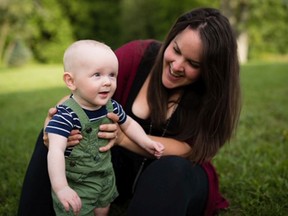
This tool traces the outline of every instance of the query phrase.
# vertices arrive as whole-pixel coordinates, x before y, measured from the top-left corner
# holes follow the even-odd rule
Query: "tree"
[[[249,48],[249,54],[250,58],[266,58],[266,56],[288,54],[288,30],[287,26],[288,20],[288,0],[254,0],[251,3],[250,17],[248,25],[251,45]]]
[[[159,40],[163,40],[166,34],[169,30],[173,23],[179,15],[192,9],[196,7],[205,6],[216,6],[217,2],[209,0],[196,1],[186,0],[178,0],[176,4],[174,0],[157,0],[159,1],[151,0],[123,0],[121,8],[121,25],[123,30],[121,33],[123,42],[125,41],[142,38],[154,38]]]
[[[10,57],[5,52],[6,48],[10,47],[9,51],[14,45],[17,41],[24,41],[28,37],[29,33],[29,29],[26,28],[27,22],[27,18],[32,11],[32,0],[1,0],[0,5],[0,65],[3,63],[5,55],[7,60]],[[25,44],[22,45],[25,46]]]
[[[248,0],[222,0],[221,2],[220,9],[228,18],[235,32],[237,38],[238,46],[238,53],[240,62],[245,63],[248,59],[248,40],[247,23],[249,16],[249,5]]]
[[[90,38],[102,41],[110,45],[113,49],[128,41],[136,39],[154,38],[159,40],[163,40],[170,27],[179,15],[196,7],[212,7],[219,8],[229,19],[236,33],[238,40],[239,54],[241,62],[245,62],[249,58],[260,58],[271,53],[276,54],[287,54],[288,32],[287,24],[288,20],[288,0],[194,0],[180,0],[176,3],[172,0],[80,0],[0,0],[0,65],[3,61],[5,55],[10,61],[20,56],[28,58],[31,52],[37,61],[47,63],[60,62],[65,48],[74,40]]]
[[[239,56],[241,62],[246,62],[250,58],[261,58],[265,53],[284,54],[288,52],[287,46],[288,42],[287,36],[288,32],[287,26],[288,18],[288,2],[284,0],[221,0],[221,9],[223,12],[229,19],[236,32],[238,40]],[[275,21],[277,21],[277,25],[275,25]]]
[[[119,33],[120,31],[120,27],[119,23],[120,17],[120,6],[121,0],[80,0],[82,1],[74,0],[63,0],[58,2],[59,3],[64,14],[68,17],[69,21],[73,27],[73,34],[76,39],[88,39],[86,38],[102,41],[106,43],[113,48],[118,47],[121,42]]]
[[[30,15],[29,20],[30,26],[34,28],[30,33],[30,37],[28,41],[29,45],[33,51],[35,59],[41,62],[45,63],[49,63],[62,62],[63,55],[66,48],[71,44],[74,39],[71,23],[70,24],[69,20],[62,10],[57,0],[43,0],[35,2],[33,10],[33,14]]]
[[[0,64],[3,63],[4,55],[7,63],[12,64],[11,60],[15,61],[19,64],[25,62],[17,60],[17,57],[23,58],[25,54],[27,58],[33,51],[34,58],[41,62],[58,62],[62,60],[64,49],[72,42],[73,38],[70,24],[65,16],[61,11],[57,0],[43,0],[39,1],[33,0],[1,0],[0,5]]]

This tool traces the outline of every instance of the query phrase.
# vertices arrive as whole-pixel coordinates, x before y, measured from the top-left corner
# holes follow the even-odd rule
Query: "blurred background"
[[[219,175],[221,193],[231,202],[230,208],[218,214],[228,216],[263,216],[288,216],[288,208],[288,96],[288,0],[121,0],[0,0],[0,216],[13,216],[17,214],[18,202],[25,173],[32,154],[37,136],[42,127],[49,108],[54,106],[63,97],[69,93],[62,80],[63,69],[62,60],[64,51],[73,41],[81,39],[94,39],[105,42],[114,49],[131,40],[152,38],[162,40],[178,16],[196,7],[214,7],[220,9],[229,19],[237,35],[241,70],[241,81],[243,96],[243,105],[237,134],[233,140],[225,145],[213,160]]]
[[[32,59],[37,62],[46,63],[61,62],[64,49],[74,40],[90,38],[103,41],[115,49],[123,43],[133,39],[148,38],[163,39],[174,21],[179,15],[195,7],[208,6],[219,8],[230,20],[236,32],[239,44],[239,50],[241,62],[253,59],[264,59],[287,55],[288,33],[288,0],[180,0],[176,2],[171,0],[67,0],[0,0],[0,64],[12,66],[24,64]]]

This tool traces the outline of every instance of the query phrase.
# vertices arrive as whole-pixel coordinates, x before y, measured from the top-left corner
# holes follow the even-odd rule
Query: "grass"
[[[5,215],[9,216],[15,215],[18,207],[18,201],[22,183],[27,166],[34,148],[35,142],[38,134],[43,125],[44,119],[47,114],[48,108],[54,106],[60,98],[69,93],[61,80],[62,68],[59,66],[31,66],[19,69],[0,69],[0,111],[1,115],[0,126],[0,180],[0,215]]]
[[[219,173],[221,183],[220,187],[225,197],[229,199],[231,203],[231,208],[226,212],[223,215],[284,215],[288,215],[288,161],[287,157],[288,149],[288,73],[287,68],[288,64],[279,63],[275,64],[253,64],[242,66],[242,75],[243,107],[236,138],[230,143],[224,146],[214,160],[214,163]]]
[[[288,149],[288,70],[288,63],[256,63],[242,66],[241,76],[243,93],[243,107],[237,135],[233,140],[222,148],[214,160],[214,164],[217,168],[220,179],[220,187],[225,197],[229,199],[231,206],[227,211],[219,213],[224,216],[251,215],[278,215],[288,215],[288,161],[287,157]],[[53,106],[63,96],[68,94],[68,90],[64,86],[61,78],[62,70],[61,66],[55,65],[32,65],[19,69],[0,68],[0,111],[1,115],[0,128],[0,215],[16,215],[21,187],[25,172],[33,150],[37,135],[42,127],[48,108]]]

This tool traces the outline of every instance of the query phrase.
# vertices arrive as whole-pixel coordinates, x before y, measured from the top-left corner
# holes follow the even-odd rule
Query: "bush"
[[[20,66],[24,64],[29,61],[32,57],[32,54],[30,50],[24,43],[22,40],[16,40],[11,43],[10,44],[5,54],[5,64],[8,66]]]

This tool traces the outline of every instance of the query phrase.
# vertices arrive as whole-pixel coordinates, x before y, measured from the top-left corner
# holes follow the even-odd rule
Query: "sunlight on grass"
[[[4,94],[16,92],[22,92],[31,91],[39,89],[44,89],[56,87],[64,87],[65,85],[62,79],[63,69],[61,65],[49,65],[45,66],[41,65],[31,65],[19,68],[3,69],[0,70],[0,94]]]
[[[0,68],[0,111],[1,115],[0,128],[0,180],[0,215],[15,215],[18,207],[18,200],[25,172],[33,150],[37,136],[42,127],[49,108],[54,106],[61,98],[70,93],[62,80],[62,75],[63,71],[61,65],[30,65],[22,68],[11,68],[13,69]]]
[[[286,216],[288,211],[288,168],[288,161],[287,157],[288,147],[288,70],[288,63],[259,63],[255,63],[242,66],[241,71],[241,82],[243,93],[243,106],[237,136],[228,144],[224,145],[213,161],[218,171],[221,191],[231,204],[228,210],[220,213],[221,216],[264,215]],[[33,151],[36,139],[43,125],[48,109],[56,104],[61,98],[70,93],[62,80],[62,65],[31,65],[23,68],[5,69],[0,67],[0,111],[1,115],[0,128],[0,215],[16,215],[18,201],[22,183],[29,160]]]

